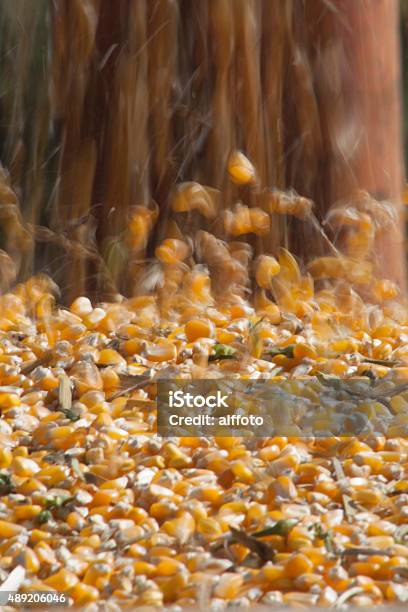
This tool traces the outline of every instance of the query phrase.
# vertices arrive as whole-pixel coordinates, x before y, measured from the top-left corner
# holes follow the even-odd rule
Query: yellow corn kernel
[[[149,511],[150,515],[157,520],[162,521],[169,518],[174,515],[174,509],[171,503],[164,501],[162,502],[156,502],[151,505]]]
[[[129,355],[139,354],[141,351],[144,345],[144,341],[139,338],[132,338],[123,342],[123,350]]]
[[[102,349],[99,353],[97,363],[104,366],[115,365],[126,365],[126,361],[116,350],[110,349]]]
[[[99,371],[95,364],[87,361],[77,361],[72,368],[70,374],[75,385],[77,391],[80,396],[89,391],[100,391],[103,387],[103,382]]]
[[[239,185],[247,185],[255,182],[256,176],[255,168],[244,154],[239,151],[235,151],[230,155],[227,166],[228,172],[233,182]]]
[[[30,544],[36,544],[39,542],[45,542],[52,539],[52,534],[41,529],[33,529],[30,534]]]
[[[46,467],[42,468],[40,472],[37,473],[37,479],[51,488],[56,485],[62,480],[66,479],[66,473],[62,466],[56,466],[58,465],[52,466],[53,465]]]
[[[116,489],[102,489],[96,492],[90,505],[91,509],[97,506],[107,506],[116,503],[119,499],[120,495],[120,491]]]
[[[177,186],[172,202],[172,209],[176,212],[187,212],[191,210],[197,210],[207,218],[213,218],[216,212],[215,207],[215,202],[211,195],[213,190],[205,187],[196,182],[186,182],[178,185]]]
[[[270,217],[266,212],[259,208],[248,208],[244,206],[238,205],[231,217],[226,216],[226,224],[225,222],[226,231],[234,236],[239,236],[248,233],[253,233],[259,236],[263,236],[268,234],[270,229]]]
[[[317,492],[322,493],[334,500],[338,498],[340,494],[340,489],[336,482],[330,481],[321,481],[316,484],[315,489]]]
[[[90,313],[93,309],[92,304],[87,297],[78,297],[73,302],[70,307],[70,311],[77,316],[82,317]]]
[[[73,426],[61,426],[55,428],[50,431],[50,439],[54,442],[58,440],[63,440],[68,438],[75,430]]]
[[[7,521],[0,520],[0,538],[11,538],[20,534],[25,529],[21,526]]]
[[[100,593],[97,588],[91,585],[84,584],[79,582],[74,586],[70,592],[70,597],[72,597],[74,601],[77,606],[82,606],[86,604],[98,601],[100,598]]]
[[[156,576],[171,576],[181,571],[185,568],[181,562],[171,558],[162,558],[156,567]]]
[[[255,476],[252,470],[242,461],[236,460],[231,465],[231,469],[235,476],[238,480],[247,484],[254,482]]]
[[[56,563],[56,559],[55,554],[53,550],[47,543],[43,541],[39,541],[34,547],[34,551],[41,563],[45,563],[52,564]]]
[[[341,566],[334,566],[327,569],[325,573],[326,583],[331,587],[337,592],[341,592],[348,588],[352,582],[352,580],[349,576],[348,572]]]
[[[195,522],[191,514],[187,512],[181,512],[179,517],[171,520],[166,521],[162,526],[162,528],[167,534],[176,538],[182,544],[186,543],[194,533],[195,526]]]
[[[162,451],[163,457],[166,461],[168,467],[178,469],[186,468],[191,464],[192,460],[173,443],[168,443],[163,447]]]
[[[349,338],[342,338],[335,341],[329,345],[330,351],[333,351],[335,353],[352,353],[358,351],[358,344],[353,339]]]
[[[215,539],[221,536],[223,532],[221,527],[219,523],[213,518],[201,518],[197,523],[197,532],[201,535],[208,541]]]
[[[390,300],[395,298],[398,296],[399,292],[398,286],[390,280],[383,279],[383,280],[376,281],[373,288],[373,292],[376,298],[380,301]]]
[[[11,467],[13,471],[17,476],[21,476],[30,477],[39,472],[41,468],[37,464],[36,462],[30,459],[23,457],[18,456],[14,458]]]
[[[133,567],[136,575],[145,575],[149,577],[153,576],[156,572],[156,568],[157,567],[152,564],[145,561],[139,560],[133,564]]]
[[[267,462],[272,461],[278,457],[281,451],[281,449],[278,445],[274,444],[275,445],[270,445],[263,448],[259,451],[259,458]]]
[[[371,468],[371,472],[375,474],[381,473],[384,464],[381,458],[375,453],[365,452],[354,455],[353,461],[358,465],[367,465]]]
[[[379,490],[369,489],[363,489],[361,490],[356,490],[353,495],[354,499],[360,504],[374,506],[382,503],[384,499],[384,495]]]
[[[273,564],[269,561],[262,569],[262,574],[268,582],[274,582],[286,576],[285,568],[283,565]]]
[[[289,477],[285,476],[280,476],[269,486],[269,491],[273,499],[274,498],[281,498],[282,500],[295,499],[297,496],[297,492],[296,487],[293,482]]]
[[[264,289],[268,289],[271,285],[273,277],[280,273],[280,265],[276,259],[272,256],[266,255],[260,255],[255,262],[255,275],[256,281],[259,286]]]
[[[103,563],[95,563],[91,565],[85,574],[83,581],[84,584],[88,584],[96,587],[99,589],[103,588],[107,585],[112,574],[112,570],[107,564]]]
[[[6,448],[0,448],[0,469],[6,469],[11,465],[13,458],[13,456],[10,450],[11,449],[4,447]]]
[[[355,562],[351,564],[349,568],[349,572],[350,576],[357,576],[362,575],[370,577],[376,577],[377,573],[380,568],[380,564],[373,563],[368,561],[366,562]]]
[[[105,367],[102,372],[101,375],[103,383],[103,387],[104,391],[111,392],[118,389],[120,385],[120,380],[119,376],[115,370],[111,367]]]
[[[83,526],[83,519],[80,514],[74,511],[73,511],[68,514],[66,521],[70,528],[74,530],[80,530]]]
[[[297,577],[294,582],[295,587],[303,591],[309,591],[314,585],[318,585],[321,589],[324,588],[325,584],[323,576],[313,573],[307,573]]]
[[[175,345],[171,342],[164,340],[155,345],[149,345],[145,350],[147,359],[153,362],[158,362],[171,361],[176,359],[177,355],[177,349]]]
[[[18,446],[14,449],[13,453],[14,457],[23,457],[27,458],[29,454],[28,448],[24,446]]]
[[[298,359],[301,359],[306,358],[315,360],[317,358],[317,354],[316,349],[312,346],[305,343],[299,343],[295,345],[294,350],[294,357]]]
[[[185,324],[185,332],[188,342],[194,342],[201,338],[212,338],[215,333],[215,327],[212,321],[208,319],[192,319]]]
[[[175,264],[183,260],[187,257],[189,253],[189,249],[188,245],[184,242],[178,239],[172,238],[168,238],[163,241],[155,250],[155,256],[162,262],[166,264]]]
[[[286,453],[269,462],[269,470],[272,475],[279,476],[284,470],[291,469],[296,469],[300,463],[300,459],[297,453],[293,452],[294,453]]]
[[[290,531],[287,537],[288,549],[291,551],[296,551],[312,545],[312,536],[310,531],[305,527],[301,525],[295,525]]]
[[[44,580],[44,583],[50,587],[56,589],[57,591],[64,592],[68,591],[74,587],[78,584],[79,580],[77,576],[71,572],[65,569],[62,569],[57,572]]]
[[[20,405],[21,401],[18,395],[10,393],[1,393],[0,391],[0,404],[4,410],[5,409],[8,408],[12,408]]]
[[[40,562],[35,552],[31,548],[27,547],[21,553],[22,566],[24,566],[28,573],[32,573],[34,574],[38,572],[40,568]]]
[[[171,576],[160,576],[155,578],[155,582],[158,588],[160,589],[164,602],[168,602],[173,601],[177,598],[180,592],[183,588],[187,586],[188,580],[188,576],[186,572],[180,572]]]
[[[395,395],[390,399],[390,403],[392,408],[394,412],[400,414],[400,413],[404,414],[408,414],[408,401],[401,395]]]
[[[239,590],[243,583],[243,576],[240,574],[229,573],[231,574],[225,574],[221,576],[219,581],[216,585],[214,589],[214,596],[223,599],[233,599],[239,594]]]
[[[251,456],[249,451],[246,449],[244,445],[238,443],[238,439],[234,438],[237,442],[234,448],[232,448],[229,452],[229,459],[232,461],[239,458],[240,459],[246,459],[244,458],[250,459]]]
[[[42,511],[42,507],[38,505],[28,504],[25,504],[14,507],[14,516],[17,522],[18,521],[30,520],[35,517]]]

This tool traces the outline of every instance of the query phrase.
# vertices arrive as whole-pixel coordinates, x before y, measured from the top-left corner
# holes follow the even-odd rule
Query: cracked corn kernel
[[[243,582],[243,575],[231,573],[222,575],[219,580],[214,589],[214,596],[222,599],[226,599],[230,600],[236,597]]]
[[[40,540],[34,547],[34,551],[39,559],[41,563],[47,563],[51,565],[56,563],[56,559],[55,554],[53,550],[50,545],[45,542]]]
[[[28,573],[36,574],[40,568],[40,561],[37,556],[35,552],[30,548],[26,547],[24,551],[21,553],[22,565],[24,566]]]
[[[298,494],[296,487],[293,482],[289,477],[285,476],[278,476],[275,481],[271,484],[269,489],[271,496],[275,499],[279,498],[283,500],[288,500],[296,498]]]
[[[172,361],[176,359],[177,355],[177,351],[176,347],[173,343],[169,342],[161,341],[160,343],[146,347],[146,358],[153,362],[157,362]]]

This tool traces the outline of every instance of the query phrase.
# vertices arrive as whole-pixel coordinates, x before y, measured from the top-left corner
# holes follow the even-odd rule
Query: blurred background
[[[152,257],[156,243],[168,234],[172,191],[178,182],[196,180],[217,189],[219,209],[230,207],[238,199],[253,206],[253,193],[239,191],[229,184],[225,171],[228,155],[235,149],[243,150],[255,166],[262,186],[294,190],[314,200],[320,222],[331,205],[363,188],[379,200],[390,199],[398,203],[403,187],[402,149],[408,150],[408,2],[393,0],[197,0],[2,0],[0,7],[0,155],[4,170],[0,178],[0,244],[12,259],[20,280],[37,270],[51,274],[69,300],[85,291],[94,295],[135,294],[142,263]],[[274,252],[279,244],[287,245],[305,260],[322,252],[312,227],[296,219],[275,217],[269,238],[253,248]],[[378,263],[386,275],[404,284],[402,226],[378,242]],[[129,233],[134,212],[138,206],[160,210],[153,235],[140,247]],[[214,229],[205,218],[175,217],[180,233],[193,231],[196,223],[203,229]],[[399,38],[402,50],[402,78],[400,73]]]
[[[402,72],[403,113],[404,139],[404,146],[405,168],[408,160],[408,0],[400,0],[401,4],[400,9],[400,28],[401,50]]]

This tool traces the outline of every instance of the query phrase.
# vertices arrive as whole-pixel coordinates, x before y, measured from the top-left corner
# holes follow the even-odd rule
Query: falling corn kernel
[[[266,255],[260,255],[257,259],[255,263],[255,277],[258,284],[261,288],[266,289],[270,287],[271,285],[272,278],[277,275],[280,271],[280,266],[278,262],[274,257]]]
[[[186,323],[185,328],[185,332],[188,342],[194,342],[201,338],[209,338],[214,336],[215,330],[214,324],[208,319],[192,319]]]
[[[183,260],[187,257],[189,253],[189,249],[187,244],[180,240],[173,238],[174,239],[169,238],[169,239],[164,240],[162,244],[156,248],[155,253],[156,257],[163,263],[168,264],[175,264]]]
[[[246,185],[254,183],[256,180],[256,172],[254,167],[245,155],[239,151],[235,151],[230,156],[228,162],[228,172],[233,182],[239,185]]]
[[[195,182],[181,183],[177,187],[172,202],[172,209],[176,212],[187,212],[191,210],[197,210],[207,218],[212,218],[216,215],[215,190],[207,188]]]

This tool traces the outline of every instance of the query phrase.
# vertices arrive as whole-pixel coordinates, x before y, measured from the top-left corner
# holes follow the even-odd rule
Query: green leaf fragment
[[[294,358],[294,353],[295,345],[289,345],[285,347],[274,347],[270,349],[268,349],[267,354],[272,357],[275,357],[279,355],[282,355],[286,357],[291,359]]]
[[[14,484],[10,475],[6,473],[0,473],[0,494],[5,495],[12,493],[15,489]]]
[[[38,514],[36,519],[39,524],[43,524],[49,522],[53,517],[53,516],[50,510],[43,510]]]
[[[324,386],[328,386],[338,390],[344,389],[344,381],[336,376],[328,375],[322,372],[318,372],[316,376],[320,383],[324,385]]]
[[[308,529],[314,532],[314,537],[323,540],[326,549],[329,554],[332,554],[336,552],[336,548],[334,540],[332,531],[330,529],[326,530],[323,527],[320,523],[316,523],[309,526]]]
[[[279,535],[286,536],[293,528],[299,521],[295,519],[283,519],[278,521],[272,526],[259,531],[252,534],[251,535],[256,538],[264,537],[272,535]]]
[[[54,510],[60,508],[70,502],[74,500],[74,497],[70,496],[62,497],[64,496],[57,496],[54,498],[49,498],[45,499],[45,505],[46,509],[50,510]]]
[[[67,410],[63,411],[63,413],[65,416],[65,417],[74,422],[79,420],[80,417],[73,411],[71,410]]]
[[[214,353],[209,356],[209,361],[213,361],[225,359],[235,359],[237,351],[233,347],[223,344],[218,343],[214,345]]]

